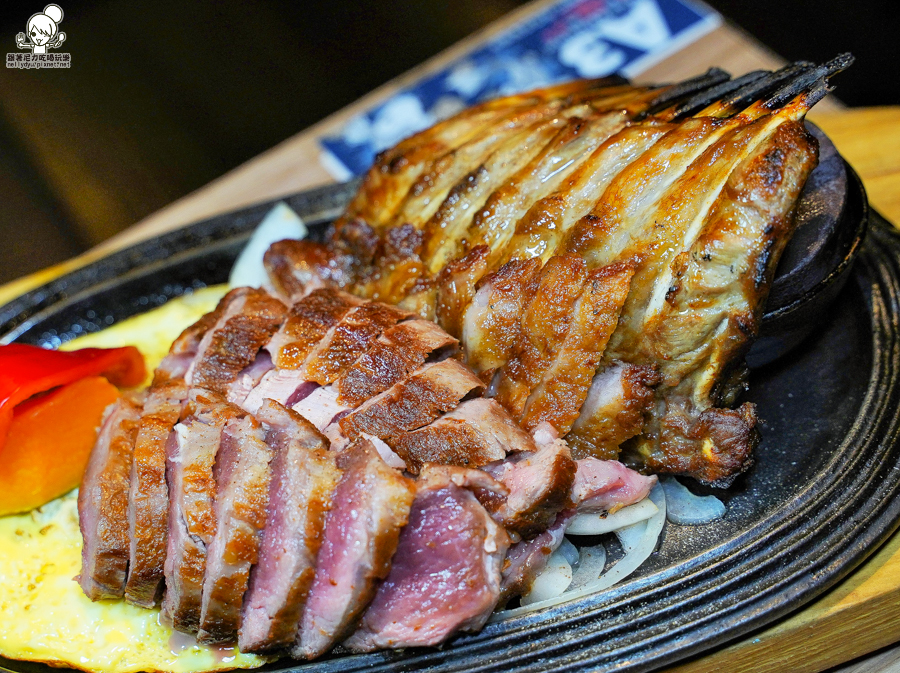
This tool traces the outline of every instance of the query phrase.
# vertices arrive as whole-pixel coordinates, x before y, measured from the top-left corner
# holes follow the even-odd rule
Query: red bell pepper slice
[[[109,349],[89,348],[68,352],[48,350],[39,347],[21,344],[0,345],[0,450],[5,443],[15,406],[35,395],[89,376],[103,375],[113,384],[120,387],[129,387],[139,385],[147,376],[143,357],[137,349],[131,346]]]

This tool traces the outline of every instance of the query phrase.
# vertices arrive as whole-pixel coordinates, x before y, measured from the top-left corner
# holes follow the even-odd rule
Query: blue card
[[[345,180],[364,173],[373,162],[376,154],[408,136],[481,100],[528,90],[569,79],[598,77],[618,73],[631,77],[721,24],[721,16],[707,6],[688,0],[562,0],[547,9],[493,37],[484,45],[402,90],[370,110],[355,117],[336,134],[320,140],[323,165],[338,179]]]

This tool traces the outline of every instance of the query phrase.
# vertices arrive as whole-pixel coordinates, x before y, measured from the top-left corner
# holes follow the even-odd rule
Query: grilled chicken
[[[342,217],[329,229],[324,243],[278,243],[265,257],[274,285],[300,293],[329,284],[359,295],[392,302],[437,322],[461,342],[466,361],[515,419],[531,430],[546,421],[571,439],[576,456],[625,459],[648,471],[684,474],[723,486],[751,464],[757,437],[755,411],[751,404],[730,410],[743,386],[742,358],[757,331],[768,288],[783,247],[793,232],[793,208],[817,158],[817,144],[801,124],[808,109],[829,91],[825,80],[853,60],[845,55],[821,67],[799,62],[774,73],[755,72],[732,81],[719,70],[677,85],[648,88],[598,81],[577,83],[497,100],[464,112],[406,140],[380,156]]]

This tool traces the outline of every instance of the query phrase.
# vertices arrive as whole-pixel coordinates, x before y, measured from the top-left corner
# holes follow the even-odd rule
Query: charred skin
[[[758,330],[761,313],[778,259],[793,230],[793,208],[816,159],[816,145],[801,127],[806,111],[828,91],[822,78],[840,68],[799,65],[722,88],[718,98],[702,89],[722,83],[722,72],[658,90],[584,84],[505,99],[474,108],[406,140],[380,157],[346,215],[333,227],[324,248],[295,246],[281,249],[295,280],[308,268],[324,270],[307,287],[329,282],[364,297],[375,297],[436,321],[460,341],[467,362],[514,417],[532,428],[546,420],[568,438],[576,455],[615,458],[624,444],[630,459],[648,470],[677,473],[722,483],[746,468],[758,439],[753,407],[730,411],[747,379],[743,358]],[[603,338],[584,339],[589,314],[579,315],[584,277],[616,263],[631,269],[623,300],[621,283],[613,283],[591,301],[605,312]],[[579,259],[580,270],[550,283],[560,259]],[[607,390],[593,390],[607,371]],[[297,283],[288,278],[279,284],[294,292]],[[678,116],[704,107],[691,118]]]

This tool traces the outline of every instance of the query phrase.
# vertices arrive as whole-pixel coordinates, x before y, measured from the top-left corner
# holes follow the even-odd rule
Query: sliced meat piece
[[[507,453],[519,451],[535,451],[536,447],[532,436],[520,428],[497,401],[483,398],[464,401],[454,410],[442,416],[431,424],[412,432],[399,434],[394,442],[395,451],[404,461],[410,474],[418,474],[425,463],[466,467],[479,467],[506,457]]]
[[[538,448],[537,452],[520,452],[508,457],[503,461],[482,468],[505,486],[510,494],[505,498],[498,498],[489,494],[478,493],[479,497],[497,522],[526,539],[546,529],[557,514],[569,505],[569,498],[576,471],[576,463],[572,458],[568,447],[549,424],[543,424],[535,430],[535,438]]]
[[[339,421],[341,432],[352,440],[364,432],[378,437],[393,447],[401,433],[418,429],[434,421],[438,416],[455,408],[463,398],[473,392],[480,393],[483,388],[482,382],[466,367],[453,358],[428,364],[408,378],[368,401]]]
[[[260,351],[252,363],[242,370],[238,375],[235,381],[228,387],[227,396],[228,401],[239,406],[243,406],[244,401],[250,393],[260,382],[265,374],[273,370],[274,365],[268,353],[264,351]]]
[[[78,494],[78,507],[80,528],[83,540],[82,555],[82,568],[78,581],[86,596],[93,600],[121,598],[124,594],[129,554],[128,528],[121,523],[127,519],[129,486],[133,451],[141,414],[141,401],[124,395],[106,409],[96,443],[91,453]]]
[[[378,338],[368,352],[358,359],[335,383],[340,394],[339,398],[342,403],[352,407],[358,406],[368,399],[385,391],[423,365],[428,358],[450,353],[459,342],[432,322],[424,320],[408,320],[388,329]]]
[[[525,305],[519,318],[518,329],[519,336],[510,348],[510,359],[502,368],[497,387],[496,398],[517,420],[521,420],[527,399],[557,355],[574,319],[574,308],[587,276],[586,264],[578,256],[552,256],[541,271],[535,292]]]
[[[242,652],[267,652],[291,646],[295,640],[308,593],[314,579],[316,558],[321,544],[326,514],[330,508],[332,495],[340,476],[333,454],[328,451],[328,442],[311,424],[296,413],[268,399],[255,414],[266,432],[266,442],[274,451],[266,527],[263,532],[258,564],[252,568],[247,592],[244,599],[238,645]]]
[[[361,356],[366,353],[374,342],[386,329],[411,316],[411,314],[380,302],[368,302],[350,310],[334,328],[329,337],[323,340],[310,355],[306,364],[307,378],[324,386],[331,383],[341,376]]]
[[[656,475],[646,476],[628,468],[618,461],[610,460],[603,461],[593,458],[577,460],[577,469],[571,492],[571,500],[579,512],[613,512],[625,506],[637,503],[647,497],[657,481]]]
[[[422,471],[407,526],[403,529],[390,571],[363,617],[358,631],[345,642],[346,646],[355,651],[370,651],[375,649],[438,645],[456,633],[481,629],[497,605],[500,595],[501,569],[509,543],[509,537],[468,489],[493,490],[502,494],[505,489],[481,471],[453,467],[429,466]]]
[[[650,411],[654,396],[653,386],[659,383],[659,375],[653,367],[645,365],[636,365],[614,362],[601,371],[594,377],[579,416],[566,438],[576,458],[594,457],[602,460],[615,459],[619,454],[619,447],[625,441],[641,433],[644,427],[645,415]]]
[[[484,276],[488,269],[488,258],[490,250],[487,245],[478,245],[464,255],[448,263],[438,274],[435,317],[439,325],[450,334],[458,338],[463,334],[463,319],[466,309],[474,298],[477,282]]]
[[[500,599],[500,605],[504,605],[514,597],[528,593],[535,579],[545,567],[551,555],[562,543],[566,529],[575,513],[571,508],[559,513],[547,529],[529,540],[521,540],[510,547],[503,566]]]
[[[362,303],[360,299],[339,290],[328,288],[321,288],[313,291],[292,305],[282,326],[269,342],[266,348],[279,368],[290,369],[301,369],[308,355],[327,333],[331,329],[337,324],[350,309]]]
[[[225,308],[225,304],[221,300],[214,310],[204,315],[192,325],[186,328],[172,344],[167,354],[155,371],[153,385],[162,384],[172,379],[183,379],[186,374],[198,351],[201,342],[208,330],[215,326]]]
[[[182,406],[189,393],[183,380],[175,379],[152,387],[145,403],[134,448],[131,473],[127,522],[130,541],[128,578],[125,589],[125,600],[142,607],[153,607],[159,599],[163,586],[163,568],[166,555],[166,545],[169,498],[166,476],[166,442],[181,413]]]
[[[229,420],[244,416],[244,412],[217,394],[199,389],[191,389],[183,419],[169,435],[166,446],[167,462],[167,479],[170,497],[168,516],[168,538],[164,569],[166,587],[161,616],[162,620],[182,632],[196,634],[200,624],[203,578],[206,566],[207,550],[216,529],[214,510],[216,484],[213,471],[224,428]]]
[[[616,328],[619,316],[628,294],[633,271],[630,265],[617,263],[589,272],[583,289],[572,310],[571,323],[561,344],[551,355],[551,362],[543,371],[525,404],[521,418],[522,425],[530,431],[543,422],[549,422],[563,435],[568,432],[578,417],[610,338]]]
[[[338,455],[338,466],[344,471],[333,495],[333,507],[328,514],[323,543],[317,558],[315,578],[307,602],[298,639],[291,653],[296,657],[316,658],[355,629],[359,617],[374,595],[377,581],[387,576],[401,530],[406,524],[416,488],[413,482],[385,464],[371,443],[362,439]]]
[[[272,285],[278,294],[289,302],[300,300],[304,295],[314,290],[326,287],[346,287],[351,281],[351,262],[346,256],[328,248],[324,245],[315,241],[290,239],[273,243],[264,255],[263,262]]]
[[[250,567],[258,561],[261,532],[266,523],[271,470],[270,465],[274,452],[265,442],[265,432],[257,421],[249,415],[227,421],[225,426],[214,470],[216,480],[215,521],[215,533],[207,548],[207,560],[203,583],[200,625],[197,637],[198,642],[210,644],[233,641],[237,636],[244,593],[248,586]]]
[[[230,384],[234,382],[241,371],[253,362],[261,348],[266,345],[284,320],[287,309],[281,302],[264,291],[251,288],[238,288],[229,292],[221,301],[223,309],[216,324],[206,332],[199,345],[197,354],[184,378],[190,386],[203,388],[226,395]]]
[[[351,407],[345,406],[338,401],[338,392],[334,386],[322,386],[315,389],[290,407],[302,416],[318,429],[323,430],[330,425],[336,422],[350,411]]]
[[[519,320],[524,308],[536,290],[541,266],[541,260],[534,258],[526,261],[512,260],[497,271],[481,279],[476,287],[476,292],[463,317],[462,340],[469,365],[479,374],[493,371],[506,363],[519,337]]]
[[[276,368],[265,373],[261,380],[246,397],[240,405],[250,413],[255,413],[265,399],[271,399],[288,406],[299,401],[316,389],[319,385],[306,380],[305,372],[301,370],[283,369]]]

